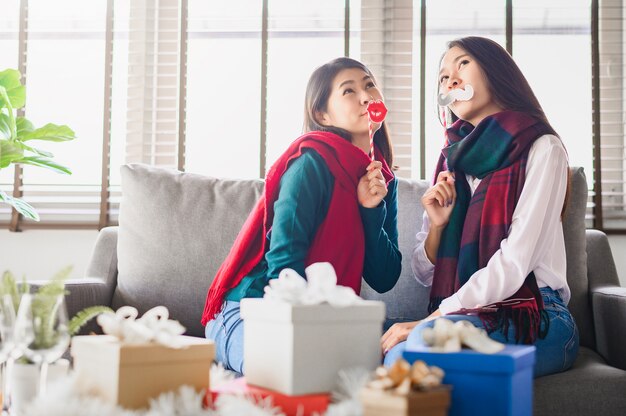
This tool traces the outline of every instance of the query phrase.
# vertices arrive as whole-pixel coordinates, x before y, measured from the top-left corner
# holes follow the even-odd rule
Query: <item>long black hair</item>
[[[541,106],[524,75],[509,53],[498,43],[490,39],[482,37],[471,36],[450,41],[447,45],[447,51],[456,46],[463,50],[477,62],[486,80],[487,87],[495,103],[504,110],[509,110],[523,112],[539,120],[549,128],[552,134],[557,135],[548,120]],[[456,115],[452,115],[455,122]]]
[[[371,72],[365,65],[358,61],[347,57],[339,57],[317,68],[312,74],[308,82],[305,98],[304,115],[303,133],[314,131],[326,131],[334,133],[351,142],[351,134],[347,131],[341,128],[324,126],[319,123],[316,117],[317,113],[327,111],[328,101],[332,91],[332,85],[335,78],[341,70],[354,68],[362,70],[371,78],[375,85],[377,85],[374,75]],[[374,135],[374,142],[380,150],[389,167],[393,166],[393,151],[389,131],[384,121]]]
[[[447,51],[456,46],[469,54],[478,64],[486,80],[487,86],[493,100],[501,109],[523,112],[544,123],[550,129],[550,133],[560,138],[549,122],[531,87],[518,66],[507,51],[498,43],[488,38],[470,36],[448,42]],[[561,215],[563,219],[569,199],[571,184],[571,179],[568,170],[567,189]],[[456,122],[457,116],[452,114],[452,120]]]

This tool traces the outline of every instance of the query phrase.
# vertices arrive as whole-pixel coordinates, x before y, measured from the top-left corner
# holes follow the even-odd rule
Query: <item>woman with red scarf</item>
[[[524,76],[509,54],[496,42],[481,37],[467,37],[450,42],[441,62],[438,83],[442,109],[453,123],[446,131],[447,139],[436,169],[434,184],[421,199],[425,210],[422,230],[417,235],[417,245],[412,256],[412,269],[419,283],[431,287],[429,317],[421,321],[395,324],[383,336],[381,342],[386,355],[385,363],[390,364],[402,354],[406,338],[412,346],[423,344],[421,333],[441,315],[454,321],[466,320],[488,332],[491,338],[501,342],[534,344],[536,348],[535,377],[566,370],[573,365],[578,349],[578,330],[567,306],[571,294],[566,279],[565,246],[561,220],[566,205],[569,177],[567,154],[562,142],[551,126]]]
[[[305,100],[304,134],[293,142],[268,171],[263,195],[248,218],[209,289],[202,321],[206,328],[206,337],[216,342],[216,359],[227,368],[240,374],[244,374],[243,351],[243,326],[239,311],[239,303],[242,298],[263,296],[265,286],[285,268],[291,268],[303,276],[305,267],[316,262],[331,262],[336,272],[339,284],[350,287],[359,294],[362,277],[373,288],[381,293],[390,290],[395,284],[401,271],[401,255],[398,248],[397,213],[397,181],[392,171],[392,148],[385,122],[374,124],[374,162],[371,156],[367,106],[371,100],[382,100],[382,94],[371,72],[360,62],[347,58],[338,58],[315,70],[308,83]]]

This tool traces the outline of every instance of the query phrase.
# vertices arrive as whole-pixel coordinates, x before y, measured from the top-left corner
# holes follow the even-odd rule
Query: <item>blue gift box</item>
[[[503,415],[519,416],[532,415],[533,395],[533,368],[535,361],[535,346],[528,346],[508,345],[501,352],[494,354],[484,354],[469,350],[465,350],[455,353],[444,353],[432,352],[427,349],[417,349],[404,351],[404,358],[411,364],[417,360],[422,360],[429,365],[434,365],[443,369],[445,373],[443,383],[453,385],[449,416],[490,415]]]

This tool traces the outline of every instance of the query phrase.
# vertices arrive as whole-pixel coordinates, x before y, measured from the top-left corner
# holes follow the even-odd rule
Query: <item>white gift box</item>
[[[240,307],[241,316],[244,321],[244,372],[248,383],[290,395],[300,395],[327,392],[335,387],[340,369],[359,367],[373,371],[381,362],[381,350],[380,341],[385,313],[385,304],[379,301],[368,301],[345,307],[334,307],[327,304],[313,305],[295,305],[264,299],[242,299]]]

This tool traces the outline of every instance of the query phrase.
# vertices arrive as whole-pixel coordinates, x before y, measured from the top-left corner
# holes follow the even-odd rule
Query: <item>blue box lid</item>
[[[473,350],[465,349],[459,352],[451,353],[432,352],[427,348],[415,348],[404,352],[403,356],[410,364],[417,360],[422,360],[429,365],[434,365],[440,367],[444,370],[461,371],[468,371],[482,373],[513,373],[534,365],[535,361],[535,347],[531,345],[507,345],[500,353],[490,354],[479,353]]]

